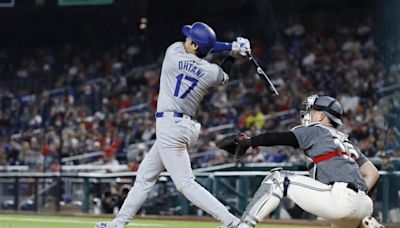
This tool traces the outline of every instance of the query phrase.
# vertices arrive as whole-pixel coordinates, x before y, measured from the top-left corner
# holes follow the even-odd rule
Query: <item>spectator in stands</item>
[[[400,198],[399,193],[400,185],[396,177],[392,172],[396,170],[396,168],[391,161],[392,154],[391,154],[386,151],[382,151],[378,153],[379,159],[380,157],[381,169],[382,171],[386,171],[388,176],[384,177],[388,179],[389,183],[391,183],[389,188],[387,189],[388,193],[389,201],[389,222],[400,222],[400,210],[399,212]],[[376,211],[381,211],[383,205],[382,200],[382,195],[387,193],[382,193],[384,189],[381,184],[378,189],[377,195],[377,199],[378,203],[376,206],[378,210]]]
[[[260,148],[255,148],[250,150],[252,151],[248,153],[247,153],[244,159],[245,162],[250,163],[259,163],[266,162],[266,160]]]
[[[5,152],[3,148],[0,148],[0,166],[4,166],[8,165],[7,157]]]
[[[102,195],[101,201],[102,211],[103,213],[110,214],[114,213],[114,208],[118,207],[118,205],[119,201],[117,196],[111,193],[111,191],[105,191]]]
[[[256,105],[252,111],[251,109],[251,113],[245,120],[245,127],[248,128],[252,128],[253,126],[257,129],[262,129],[265,125],[266,124],[264,116],[259,105]]]
[[[155,138],[153,113],[155,108],[159,71],[158,67],[144,67],[137,70],[130,68],[132,55],[125,52],[136,53],[135,48],[127,48],[135,45],[125,45],[114,47],[115,51],[83,49],[69,45],[62,48],[32,50],[38,56],[47,60],[42,64],[31,56],[21,56],[22,62],[12,63],[19,87],[8,86],[10,82],[0,85],[0,135],[3,139],[0,143],[6,154],[7,163],[12,165],[23,164],[26,156],[34,156],[40,152],[46,159],[38,164],[27,161],[32,166],[38,166],[50,171],[52,156],[61,152],[64,157],[99,150],[98,146],[94,146],[95,142],[100,142],[102,150],[112,152],[121,163],[133,161],[123,158],[128,144],[146,141]],[[273,81],[278,84],[281,95],[279,99],[273,99],[267,93],[262,82],[254,79],[254,69],[247,67],[242,71],[238,72],[240,80],[232,80],[237,86],[221,87],[210,96],[204,99],[204,110],[198,110],[204,128],[223,124],[231,123],[244,130],[277,129],[283,125],[281,120],[264,120],[265,115],[295,108],[303,96],[320,91],[339,97],[346,111],[344,120],[350,127],[347,132],[357,140],[369,156],[376,156],[377,150],[386,150],[397,149],[400,144],[399,138],[393,129],[398,127],[399,93],[395,93],[391,99],[379,99],[376,91],[399,81],[400,77],[399,70],[394,66],[388,69],[380,61],[372,32],[366,32],[359,35],[357,31],[363,26],[356,26],[353,33],[348,28],[346,33],[342,33],[343,28],[337,27],[327,32],[315,27],[300,23],[294,23],[281,35],[284,41],[272,46],[268,53],[262,43],[255,44],[254,53],[260,59],[268,58],[268,70]],[[215,157],[203,158],[202,167],[219,163],[222,159],[219,153]],[[12,133],[23,132],[34,135],[34,139],[11,138]],[[208,151],[208,143],[202,143],[203,147],[196,148],[198,152]],[[138,158],[131,163],[133,168],[143,158]],[[60,77],[51,77],[54,72],[59,73]],[[285,153],[289,159],[295,152]],[[56,90],[45,90],[50,85],[52,89],[64,87]],[[43,134],[32,133],[35,128]],[[32,78],[36,76],[35,71],[44,76]],[[250,64],[246,61],[237,64]],[[381,143],[386,144],[382,149]]]

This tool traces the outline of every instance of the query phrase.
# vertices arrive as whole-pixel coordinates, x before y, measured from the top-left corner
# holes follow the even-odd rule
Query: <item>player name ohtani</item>
[[[203,76],[204,75],[204,71],[200,68],[199,68],[190,62],[184,61],[178,61],[178,68],[186,71],[194,76],[198,77],[199,78]]]

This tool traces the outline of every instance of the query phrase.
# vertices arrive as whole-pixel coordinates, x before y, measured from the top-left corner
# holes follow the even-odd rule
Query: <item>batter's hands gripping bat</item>
[[[259,65],[252,55],[250,50],[246,51],[244,52],[246,53],[241,53],[240,47],[241,48],[244,44],[244,46],[247,44],[246,41],[248,42],[248,45],[250,45],[248,40],[244,38],[240,37],[236,38],[238,40],[231,43],[229,42],[218,42],[220,41],[215,42],[214,47],[212,50],[213,53],[218,52],[225,51],[229,50],[230,52],[233,48],[234,45],[241,55],[245,56],[247,55],[256,68],[257,73],[259,76],[263,81],[265,85],[267,90],[274,95],[279,95],[279,94],[275,87],[267,75],[264,71]],[[240,42],[239,46],[238,47],[238,42]],[[250,46],[247,47],[250,48]],[[236,47],[235,45],[236,42]]]
[[[264,71],[259,65],[255,59],[252,55],[250,51],[248,51],[247,53],[247,57],[248,55],[250,61],[253,63],[256,68],[256,71],[260,78],[263,80],[266,87],[269,92],[273,94],[271,95],[279,95],[279,94],[275,87],[268,76],[267,75]]]

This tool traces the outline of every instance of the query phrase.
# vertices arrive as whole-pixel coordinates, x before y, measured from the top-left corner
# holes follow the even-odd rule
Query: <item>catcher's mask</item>
[[[301,119],[301,123],[303,126],[307,126],[313,123],[311,121],[310,111],[313,110],[323,111],[334,124],[335,125],[343,125],[341,118],[343,113],[343,109],[340,103],[335,99],[329,96],[323,96],[313,95],[308,97],[303,101],[302,105],[302,109],[300,112]]]

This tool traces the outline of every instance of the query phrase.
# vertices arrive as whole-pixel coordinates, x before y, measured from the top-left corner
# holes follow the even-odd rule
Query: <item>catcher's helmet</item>
[[[216,41],[216,35],[213,29],[206,24],[202,22],[196,22],[191,25],[187,25],[183,26],[182,30],[183,34],[187,37],[190,37],[194,43],[198,45],[198,49],[201,54],[208,54],[212,49],[213,48]]]
[[[310,124],[310,118],[309,114],[312,109],[324,112],[329,118],[331,120],[336,124],[339,125],[343,125],[341,118],[343,113],[343,109],[340,103],[335,99],[329,96],[321,96],[313,95],[308,97],[307,97],[303,103],[303,108],[300,113],[302,120],[302,125],[306,125]]]

